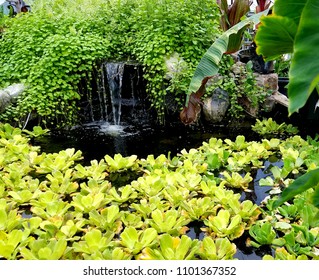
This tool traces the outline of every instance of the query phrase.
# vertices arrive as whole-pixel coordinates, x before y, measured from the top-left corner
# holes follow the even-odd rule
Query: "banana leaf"
[[[221,1],[217,1],[222,15],[220,20],[220,24],[223,30],[226,31],[233,26],[240,22],[242,17],[248,13],[250,9],[250,0],[236,0],[230,5],[228,5],[227,0],[223,0]],[[231,35],[229,39],[228,47],[226,53],[230,54],[235,52],[239,50],[242,42],[242,39],[246,26],[240,30],[236,33]]]
[[[216,75],[218,72],[219,67],[218,66],[223,54],[227,51],[229,43],[229,37],[233,34],[237,34],[241,29],[250,25],[259,23],[260,17],[268,14],[268,9],[264,11],[254,15],[240,22],[228,30],[223,33],[211,46],[204,55],[198,65],[195,71],[191,81],[189,87],[186,100],[186,107],[188,104],[190,95],[197,92],[201,85],[204,78]]]
[[[246,26],[244,27],[238,31],[238,33],[230,35],[229,38],[229,40],[227,50],[225,53],[227,54],[231,54],[237,52],[240,48],[242,43],[242,39],[245,31],[246,30]]]

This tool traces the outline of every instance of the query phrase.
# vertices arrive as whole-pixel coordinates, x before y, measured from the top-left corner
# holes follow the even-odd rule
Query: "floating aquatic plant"
[[[316,190],[305,184],[307,191],[297,196],[285,196],[277,202],[279,193],[285,194],[286,188],[300,186],[300,179],[316,168],[319,163],[313,156],[319,149],[319,145],[314,138],[305,140],[298,136],[283,139],[266,139],[250,142],[240,135],[233,141],[212,138],[197,149],[184,150],[172,159],[164,155],[139,159],[135,156],[125,157],[118,155],[113,158],[107,156],[99,161],[93,159],[88,166],[82,165],[82,153],[71,149],[51,154],[41,153],[39,148],[29,144],[29,134],[6,125],[0,125],[0,258],[5,259],[197,259],[233,259],[236,252],[236,241],[250,234],[250,244],[256,247],[264,245],[274,247],[275,253],[274,258],[298,259],[302,258],[317,259],[319,243],[318,227],[319,223],[319,210],[311,203]],[[273,188],[269,191],[270,198],[258,206],[253,201],[241,198],[250,194],[257,170],[265,165],[267,160],[269,166],[265,170],[267,176],[259,180],[260,185],[264,184]],[[189,233],[196,222],[199,233],[194,237]],[[275,157],[281,164],[269,165],[270,157]]]
[[[160,236],[159,241],[160,245],[158,249],[145,248],[139,258],[140,259],[147,260],[145,259],[152,260],[190,260],[196,258],[194,256],[198,249],[200,244],[198,240],[192,240],[187,236],[183,235],[180,237],[173,237],[168,234],[164,234]]]
[[[261,120],[257,119],[255,125],[252,125],[252,130],[256,132],[262,136],[266,138],[279,137],[286,137],[298,134],[299,131],[298,128],[290,124],[283,123],[279,124],[271,118],[267,118],[269,119],[265,119]]]

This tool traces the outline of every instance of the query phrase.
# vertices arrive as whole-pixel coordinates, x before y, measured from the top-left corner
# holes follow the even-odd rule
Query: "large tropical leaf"
[[[289,100],[289,114],[296,112],[305,105],[308,98],[319,82],[319,54],[318,50],[319,42],[319,21],[316,20],[319,14],[319,4],[318,0],[308,0],[301,14],[298,31],[296,35],[294,47],[294,54],[291,63],[289,74],[288,94]]]
[[[286,17],[275,15],[270,16],[261,18],[261,25],[259,25],[258,31],[255,37],[255,41],[257,46],[256,50],[257,54],[262,54],[265,60],[271,60],[275,59],[281,55],[284,54],[293,52],[293,46],[298,27],[293,19]]]
[[[198,65],[193,76],[189,86],[188,92],[188,96],[186,100],[186,106],[188,105],[189,97],[190,93],[196,93],[202,84],[202,80],[206,77],[212,76],[217,74],[219,68],[218,66],[223,54],[227,51],[228,44],[230,35],[238,33],[242,28],[251,24],[257,24],[259,21],[261,16],[268,14],[268,9],[262,12],[254,15],[240,22],[228,30],[223,33],[211,46],[204,55]]]
[[[282,54],[293,53],[289,76],[290,82],[288,86],[289,108],[289,114],[296,112],[305,105],[307,100],[319,81],[319,53],[315,51],[319,45],[319,22],[315,20],[319,12],[319,4],[318,0],[276,0],[274,7],[274,15],[268,16],[261,19],[261,25],[257,33],[255,38],[257,46],[257,54],[261,54],[268,60],[273,59]]]
[[[266,17],[262,17],[257,34],[256,33],[255,39],[257,46],[256,52],[263,55],[264,59],[269,60],[274,59],[280,55],[293,52],[293,46],[299,23],[301,14],[307,0],[276,0],[273,9],[273,14]]]
[[[273,207],[275,208],[279,206],[283,203],[291,199],[297,195],[309,189],[310,188],[316,187],[319,183],[319,168],[310,171],[298,178],[283,191],[281,196],[278,200],[274,202]],[[318,191],[316,191],[315,194],[314,199],[314,203],[316,206],[319,205],[318,196]]]
[[[276,0],[273,8],[274,14],[279,15],[284,17],[288,17],[293,20],[295,21],[296,25],[298,25],[300,19],[301,13],[307,1],[308,0]]]

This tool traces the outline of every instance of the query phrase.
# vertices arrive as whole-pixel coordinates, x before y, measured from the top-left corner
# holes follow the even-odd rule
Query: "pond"
[[[145,158],[150,154],[157,156],[170,153],[172,157],[184,149],[198,148],[203,142],[213,137],[223,139],[227,138],[233,140],[239,135],[245,135],[247,140],[254,140],[260,138],[251,129],[251,122],[242,123],[240,127],[232,125],[218,125],[207,127],[187,127],[177,123],[164,126],[145,125],[142,127],[137,128],[132,125],[123,123],[119,125],[110,124],[104,121],[95,121],[79,126],[74,127],[70,130],[53,130],[50,135],[41,138],[37,138],[35,144],[41,146],[43,152],[57,152],[63,149],[70,148],[83,151],[84,161],[88,163],[94,159],[101,159],[107,154],[113,157],[117,152],[127,157],[134,154],[141,158]]]
[[[245,136],[247,140],[258,140],[259,136],[252,131],[250,122],[242,123],[241,126],[231,124],[227,125],[218,125],[207,127],[200,126],[196,127],[187,127],[177,124],[166,125],[166,127],[157,127],[145,126],[142,130],[138,130],[133,126],[122,123],[119,125],[111,125],[104,121],[96,121],[77,126],[68,131],[54,131],[48,136],[37,138],[34,144],[41,146],[42,152],[58,152],[67,148],[74,148],[82,151],[84,159],[82,164],[89,164],[91,160],[95,159],[100,160],[107,154],[113,156],[117,153],[127,156],[134,154],[141,158],[146,158],[150,153],[157,157],[161,154],[173,156],[178,155],[183,148],[187,150],[201,146],[203,141],[208,141],[211,137],[234,140],[236,136],[241,134]],[[264,161],[264,167],[254,171],[254,180],[250,185],[250,192],[241,192],[241,201],[248,199],[259,205],[263,201],[272,187],[259,186],[259,180],[271,175],[270,168],[275,165],[281,167],[282,162],[275,158]],[[261,259],[264,254],[271,254],[271,248],[267,246],[258,249],[246,246],[245,242],[248,236],[244,235],[236,241],[237,252],[234,257],[240,259]],[[205,225],[192,223],[189,228],[187,235],[192,238],[203,239],[205,234],[199,229]]]
[[[163,154],[172,158],[180,154],[183,149],[189,150],[200,146],[211,138],[235,140],[238,135],[244,135],[247,141],[261,140],[260,136],[251,130],[251,125],[255,123],[255,119],[236,120],[227,120],[222,123],[213,125],[202,122],[195,126],[185,126],[179,121],[178,116],[171,116],[164,125],[160,126],[146,112],[143,91],[139,91],[132,85],[140,83],[140,74],[135,72],[135,65],[125,66],[113,63],[103,65],[104,79],[100,79],[101,84],[97,83],[95,87],[97,91],[97,96],[87,96],[83,103],[83,123],[68,130],[52,130],[50,135],[35,139],[34,144],[40,146],[42,151],[48,153],[57,152],[70,148],[82,151],[83,159],[82,164],[89,165],[91,160],[102,160],[106,154],[112,157],[117,154],[124,156],[136,155],[141,159],[151,155],[158,156]],[[250,200],[259,206],[268,195],[272,187],[260,186],[259,181],[272,175],[271,168],[275,166],[282,167],[283,163],[274,156],[265,161],[261,168],[250,171],[254,179],[249,185],[248,191],[235,191],[241,194],[240,201]],[[266,254],[274,255],[271,246],[262,246],[258,249],[246,246],[246,242],[249,235],[247,232],[233,242],[237,245],[237,251],[233,258],[259,260]],[[299,127],[301,136],[314,135],[317,131],[316,126],[308,120],[304,121],[296,115],[293,120]],[[205,237],[201,228],[206,226],[202,223],[192,222],[186,234],[192,238],[201,240]],[[287,117],[287,108],[277,107],[268,117],[275,117],[280,122],[284,121],[291,122]],[[124,72],[132,73],[132,69],[134,74],[123,76]],[[112,88],[109,93],[105,93],[105,88]],[[128,84],[132,86],[123,87]],[[122,83],[127,78],[127,82]]]

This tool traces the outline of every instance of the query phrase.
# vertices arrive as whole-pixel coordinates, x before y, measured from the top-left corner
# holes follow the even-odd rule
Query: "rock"
[[[3,112],[8,105],[25,90],[25,88],[24,84],[18,83],[17,84],[13,84],[4,89],[0,90],[0,112]]]
[[[260,74],[256,73],[256,79],[257,85],[258,85],[264,89],[264,91],[268,91],[269,90],[273,92],[277,91],[278,89],[278,76],[276,73],[268,74]]]
[[[230,104],[229,97],[229,93],[219,88],[218,88],[212,93],[214,94],[210,97],[206,98],[203,102],[203,111],[205,119],[209,122],[215,123],[220,122],[222,121],[225,115]]]
[[[167,69],[166,75],[166,79],[172,79],[182,73],[187,69],[187,64],[184,60],[179,54],[175,52],[174,54],[169,57],[166,57],[165,59],[166,71]]]
[[[255,73],[256,77],[256,81],[258,86],[262,87],[264,92],[270,92],[271,94],[270,96],[266,98],[264,104],[263,102],[262,106],[266,112],[271,112],[274,107],[276,102],[277,103],[281,103],[276,99],[281,97],[282,96],[278,97],[278,76],[276,73],[266,74],[261,74]]]
[[[233,74],[238,75],[242,75],[244,70],[246,69],[246,64],[242,62],[239,61],[235,63],[231,68],[232,69],[230,69]]]
[[[273,95],[266,97],[265,101],[263,102],[262,107],[263,108],[265,112],[270,112],[274,109],[276,102],[276,101]]]
[[[286,107],[288,107],[289,103],[289,101],[287,97],[288,96],[284,96],[286,95],[280,93],[280,92],[277,91],[273,93],[271,97],[275,100],[275,102],[282,105]]]

